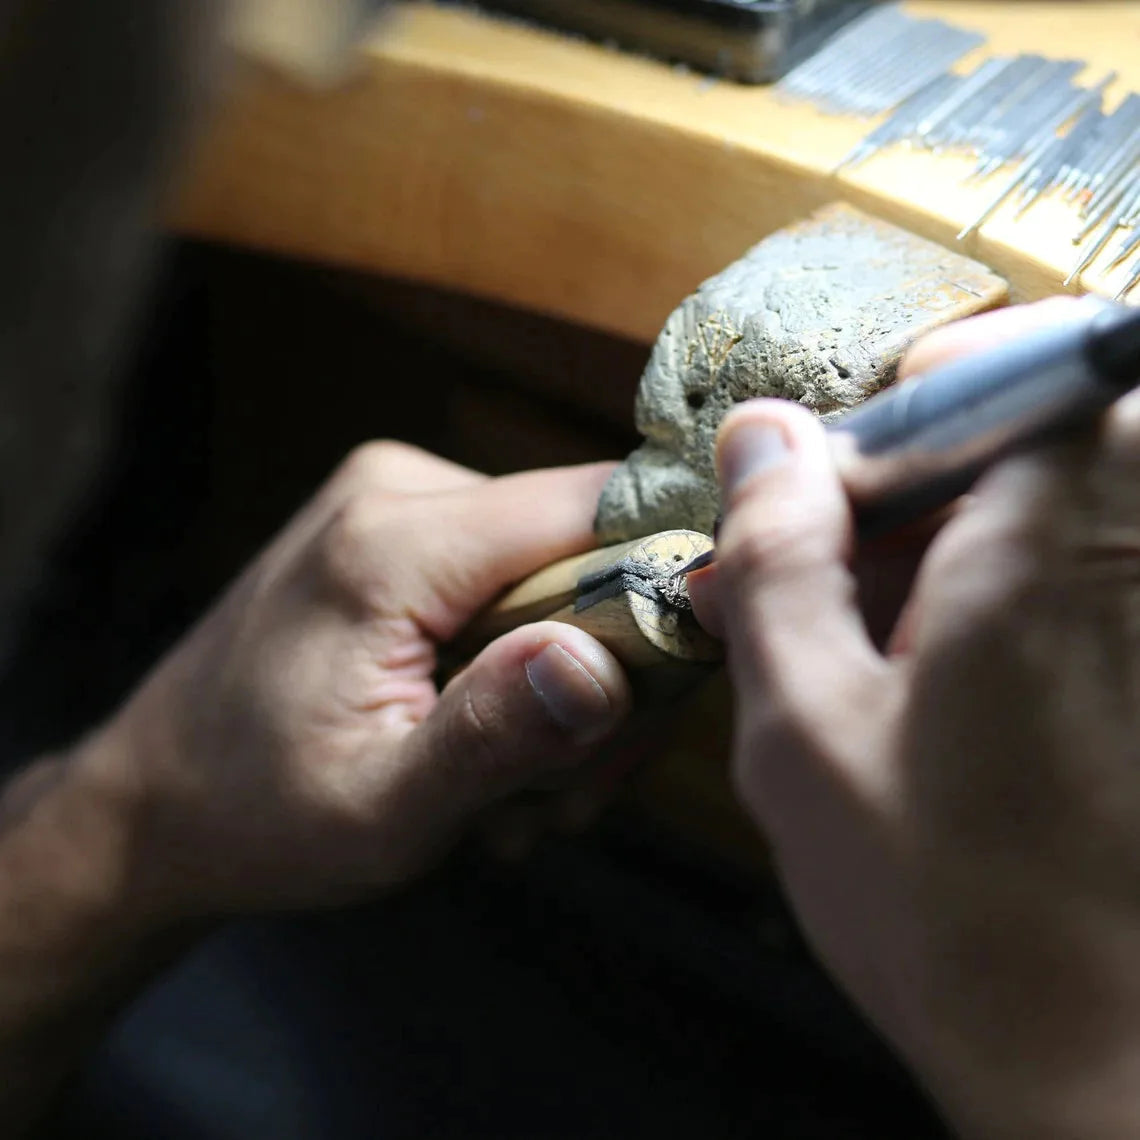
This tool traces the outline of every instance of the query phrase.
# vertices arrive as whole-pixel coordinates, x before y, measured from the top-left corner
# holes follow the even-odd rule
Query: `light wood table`
[[[825,200],[840,197],[946,244],[993,192],[993,184],[963,187],[964,160],[903,152],[887,154],[837,179],[828,172],[868,128],[866,123],[781,104],[770,90],[714,81],[662,64],[464,10],[409,3],[390,31],[367,42],[359,75],[345,87],[325,93],[302,90],[252,63],[237,69],[229,99],[202,141],[171,215],[176,227],[187,234],[448,287],[650,343],[679,298],[756,241]],[[1088,60],[1090,82],[1114,68],[1121,74],[1112,99],[1140,86],[1140,5],[1132,0],[915,0],[906,6],[916,15],[936,15],[989,35],[983,54],[1029,51]],[[1046,202],[1018,223],[1003,211],[965,249],[1009,277],[1019,298],[1056,292],[1073,258],[1071,209]]]
[[[203,139],[170,216],[181,232],[245,247],[427,283],[649,344],[682,296],[760,239],[828,200],[839,197],[953,247],[955,234],[993,194],[993,186],[963,187],[964,160],[901,152],[887,154],[838,179],[829,173],[870,125],[779,103],[770,90],[711,81],[669,66],[465,11],[412,3],[387,35],[368,43],[357,79],[332,92],[305,91],[248,60],[234,75],[230,97]],[[914,0],[907,8],[988,33],[987,53],[1035,52],[1089,60],[1090,83],[1112,68],[1121,73],[1113,98],[1140,87],[1140,3],[1096,0]],[[644,775],[641,792],[667,820],[747,862],[765,857],[754,831],[735,806],[725,773],[730,712],[728,688],[713,682],[674,723],[669,743]],[[963,247],[1009,278],[1019,299],[1055,293],[1073,260],[1071,208],[1046,202],[1016,224],[1005,210]],[[595,381],[582,400],[604,403]],[[632,410],[632,369],[622,404]],[[430,306],[415,323],[431,332]]]

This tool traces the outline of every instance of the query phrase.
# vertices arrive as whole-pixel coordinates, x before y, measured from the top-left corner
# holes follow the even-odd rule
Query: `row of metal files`
[[[985,38],[938,21],[915,19],[894,4],[878,8],[849,27],[776,86],[781,97],[808,101],[831,114],[888,115],[839,165],[839,169],[855,165],[891,146],[904,145],[937,153],[968,154],[975,160],[969,180],[999,179],[999,185],[980,213],[959,233],[962,239],[982,226],[1000,207],[1013,199],[1019,217],[1045,195],[1061,196],[1075,205],[1079,221],[1072,236],[1078,251],[1067,285],[1109,249],[1106,272],[1130,261],[1119,283],[1118,299],[1140,284],[1140,96],[1131,93],[1108,114],[1104,98],[1118,76],[1111,72],[1090,88],[1076,83],[1086,64],[1080,60],[1051,60],[1032,54],[986,59],[969,75],[950,70]]]

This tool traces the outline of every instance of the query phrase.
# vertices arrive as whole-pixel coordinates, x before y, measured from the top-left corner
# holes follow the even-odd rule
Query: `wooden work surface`
[[[388,31],[367,43],[360,73],[344,87],[324,93],[305,90],[249,61],[234,74],[231,97],[204,138],[171,216],[186,234],[440,285],[650,343],[673,306],[702,279],[726,266],[759,238],[837,196],[946,244],[992,195],[995,183],[963,187],[963,159],[891,152],[838,179],[828,173],[869,128],[867,123],[779,103],[770,90],[715,81],[565,37],[464,11],[411,3]],[[1114,68],[1122,76],[1111,97],[1140,87],[1140,3],[1110,0],[913,0],[907,8],[989,34],[983,54],[1027,51],[1088,60],[1090,82]],[[1015,224],[1005,210],[964,248],[1009,278],[1019,299],[1056,292],[1073,258],[1071,209],[1049,201]]]
[[[186,234],[426,283],[650,344],[678,301],[760,239],[828,200],[840,197],[954,248],[954,235],[994,192],[991,186],[963,188],[964,160],[891,153],[838,180],[828,173],[870,125],[778,103],[770,90],[711,81],[656,63],[464,11],[410,4],[388,36],[369,43],[357,79],[333,92],[308,92],[249,60],[234,76],[232,95],[205,136],[171,217]],[[481,438],[487,455],[462,458],[508,467],[591,457],[561,448],[555,431],[571,427],[550,409],[576,407],[625,426],[641,355],[580,352],[556,326],[536,327],[538,318],[477,305],[464,318],[454,304],[404,302],[398,311],[433,342],[457,337],[478,356],[532,377],[522,388],[555,399],[550,408],[503,402],[479,391],[457,416],[471,439]],[[728,688],[718,677],[673,715],[632,793],[658,817],[730,858],[763,863],[767,852],[736,804],[725,773],[731,710]],[[1032,52],[1088,59],[1093,83],[1111,68],[1122,74],[1113,98],[1140,87],[1140,3],[1091,0],[914,0],[908,8],[989,33],[988,53]],[[963,248],[1009,278],[1021,299],[1056,292],[1073,258],[1071,210],[1048,202],[1015,225],[1002,213]]]

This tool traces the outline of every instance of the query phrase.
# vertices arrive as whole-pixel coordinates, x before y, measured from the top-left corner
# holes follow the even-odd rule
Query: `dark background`
[[[622,802],[586,836],[548,838],[522,863],[502,864],[472,846],[415,889],[362,908],[234,924],[206,942],[131,1008],[64,1102],[50,1131],[57,1136],[143,1140],[361,1140],[371,1138],[865,1137],[943,1135],[923,1099],[809,960],[770,881],[743,872]],[[402,438],[489,472],[621,456],[634,444],[630,412],[646,348],[478,302],[207,247],[172,246],[141,339],[112,460],[29,606],[20,650],[0,680],[0,742],[9,765],[73,738],[107,713],[353,446],[368,435]]]

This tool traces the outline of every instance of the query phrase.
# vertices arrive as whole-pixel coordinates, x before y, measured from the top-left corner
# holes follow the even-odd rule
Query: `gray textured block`
[[[1006,303],[1008,284],[978,263],[842,204],[831,204],[800,223],[771,235],[724,271],[702,284],[669,318],[653,350],[637,395],[636,424],[647,441],[624,462],[603,490],[595,528],[602,541],[617,542],[672,528],[690,528],[709,533],[720,506],[712,454],[719,423],[734,404],[753,397],[768,396],[800,401],[828,420],[892,382],[900,357],[914,340],[936,326]]]

